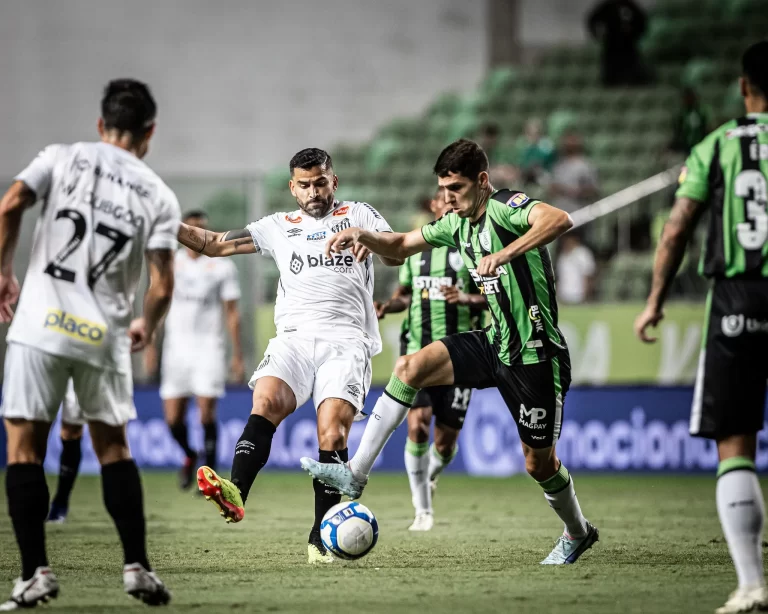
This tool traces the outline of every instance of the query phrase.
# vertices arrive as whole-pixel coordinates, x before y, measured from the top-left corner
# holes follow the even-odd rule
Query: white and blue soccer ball
[[[361,558],[370,552],[377,543],[378,535],[378,523],[372,512],[365,506],[355,501],[350,501],[337,504],[326,513],[320,526],[321,539],[327,550],[337,557],[343,559],[352,560]]]

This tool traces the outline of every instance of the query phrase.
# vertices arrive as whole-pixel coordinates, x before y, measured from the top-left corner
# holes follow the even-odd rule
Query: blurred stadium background
[[[706,285],[694,272],[700,240],[694,242],[673,290],[674,296],[655,346],[641,346],[632,336],[631,324],[648,291],[654,246],[672,201],[677,169],[685,157],[684,126],[698,120],[711,129],[742,110],[736,85],[742,48],[768,33],[768,13],[762,0],[646,0],[639,3],[646,22],[638,43],[639,65],[624,68],[640,75],[632,85],[606,85],[601,81],[600,42],[590,35],[587,22],[594,0],[434,0],[389,2],[325,0],[318,12],[305,0],[271,3],[230,0],[224,3],[135,0],[130,9],[118,2],[28,0],[2,3],[0,23],[4,117],[0,125],[0,188],[47,143],[94,139],[99,89],[109,78],[126,74],[148,81],[159,102],[159,129],[148,161],[178,194],[183,210],[202,208],[209,213],[213,229],[239,228],[267,213],[296,207],[287,189],[289,156],[301,148],[318,145],[331,151],[340,180],[338,198],[370,201],[400,231],[428,220],[422,203],[436,187],[430,168],[442,147],[459,136],[478,139],[489,149],[494,184],[519,188],[582,215],[581,242],[596,265],[573,269],[583,277],[582,292],[561,306],[561,324],[573,353],[574,384],[596,388],[572,394],[568,415],[584,457],[598,469],[611,467],[593,460],[606,432],[620,458],[629,445],[623,433],[643,431],[634,459],[646,459],[640,449],[658,450],[659,458],[628,463],[636,469],[712,468],[716,460],[710,447],[685,437],[686,398],[695,373]],[[274,329],[271,316],[278,271],[269,258],[237,257],[243,287],[244,345],[249,371],[257,364]],[[497,475],[519,470],[519,458],[505,459],[504,446],[482,420],[508,425],[493,391],[475,396],[476,449],[496,450],[457,467]],[[161,424],[155,383],[147,379],[137,358],[134,366],[141,420],[134,428],[137,443],[157,453],[149,465],[172,465],[178,457]],[[385,383],[398,350],[399,316],[388,316],[381,324],[386,349],[374,360],[374,385]],[[222,405],[222,415],[235,439],[248,393],[237,389]],[[395,287],[397,270],[377,265],[376,298],[386,298]],[[23,274],[35,215],[26,217],[17,273]],[[586,185],[579,198],[564,200],[560,177]],[[617,206],[611,214],[591,215],[583,206],[602,198]],[[635,187],[641,181],[669,169],[647,195]],[[297,447],[313,449],[311,427],[303,426]],[[576,172],[569,166],[568,138],[576,138]],[[695,92],[696,103],[683,108],[686,88]],[[659,403],[670,406],[651,429]],[[596,428],[590,445],[578,434]],[[230,447],[222,444],[222,461],[229,462]],[[644,394],[655,398],[647,408],[640,400]],[[294,454],[286,454],[284,466],[293,466]],[[615,460],[616,455],[604,450],[597,456]],[[556,261],[566,251],[554,245]],[[624,387],[646,385],[642,392]]]

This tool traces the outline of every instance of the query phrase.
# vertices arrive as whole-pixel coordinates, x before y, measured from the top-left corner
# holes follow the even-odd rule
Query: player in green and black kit
[[[376,307],[380,319],[386,314],[408,310],[408,315],[404,322],[401,347],[401,355],[414,353],[433,342],[452,334],[482,328],[482,318],[486,300],[474,283],[458,249],[454,246],[437,248],[410,256],[400,268],[399,286],[390,300]],[[408,413],[408,436],[405,448],[405,464],[416,514],[409,531],[430,531],[433,525],[432,497],[440,473],[454,458],[458,449],[457,442],[471,398],[472,388],[451,385],[423,388],[418,392]],[[451,209],[439,189],[429,204],[432,212],[438,220]],[[429,446],[430,427],[433,414],[435,418],[434,445]]]
[[[637,335],[645,342],[656,341],[645,334],[648,327],[656,325],[663,317],[663,306],[670,286],[684,254],[687,243],[703,212],[709,211],[707,236],[700,263],[700,273],[713,281],[707,301],[707,317],[692,408],[690,430],[693,435],[716,440],[720,459],[716,497],[720,520],[737,573],[739,587],[717,614],[768,610],[768,598],[763,571],[761,534],[764,522],[763,497],[755,470],[757,432],[763,428],[768,372],[768,190],[768,41],[752,45],[743,56],[743,71],[740,85],[747,112],[746,116],[726,123],[693,148],[681,175],[677,199],[657,249],[652,288],[646,308],[634,323]]]
[[[476,388],[497,387],[516,422],[529,474],[540,484],[549,503],[565,524],[565,531],[543,564],[570,564],[598,539],[598,531],[582,515],[571,477],[557,457],[554,447],[562,424],[563,402],[570,384],[570,361],[564,338],[557,327],[557,307],[552,267],[546,245],[573,226],[568,214],[517,191],[493,189],[489,181],[487,156],[476,143],[462,139],[444,148],[433,169],[452,212],[412,233],[373,233],[351,227],[331,237],[326,249],[329,253],[342,251],[359,244],[380,255],[401,258],[436,247],[458,247],[473,279],[486,296],[493,323],[486,330],[453,334],[397,361],[392,378],[374,408],[356,454],[348,464],[322,464],[305,457],[301,465],[319,480],[353,498],[360,496],[374,462],[393,431],[404,418],[419,388],[448,384]]]

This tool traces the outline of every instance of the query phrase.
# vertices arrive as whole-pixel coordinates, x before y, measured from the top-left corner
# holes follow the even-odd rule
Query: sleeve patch
[[[681,186],[685,181],[687,177],[688,173],[688,171],[687,166],[683,166],[679,175],[678,180],[678,182]]]
[[[508,200],[507,203],[508,206],[514,208],[520,207],[528,203],[531,199],[524,193],[520,192]]]

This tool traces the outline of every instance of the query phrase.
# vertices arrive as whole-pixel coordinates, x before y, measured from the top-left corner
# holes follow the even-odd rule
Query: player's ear
[[[100,116],[97,122],[97,130],[100,137],[104,137],[105,128],[104,119]]]
[[[335,192],[337,190],[339,181],[338,176],[334,174],[332,183],[333,191]]]
[[[288,183],[288,186],[291,193],[295,198],[296,196],[294,183],[292,179],[291,178]]]
[[[479,175],[478,176],[478,185],[483,189],[488,187],[489,181],[489,173],[486,171],[481,171]]]
[[[748,96],[748,87],[746,79],[744,77],[740,77],[739,80],[739,88],[741,96],[745,98]]]
[[[152,123],[152,124],[146,131],[144,135],[144,140],[148,141],[153,137],[156,127],[156,123]]]

